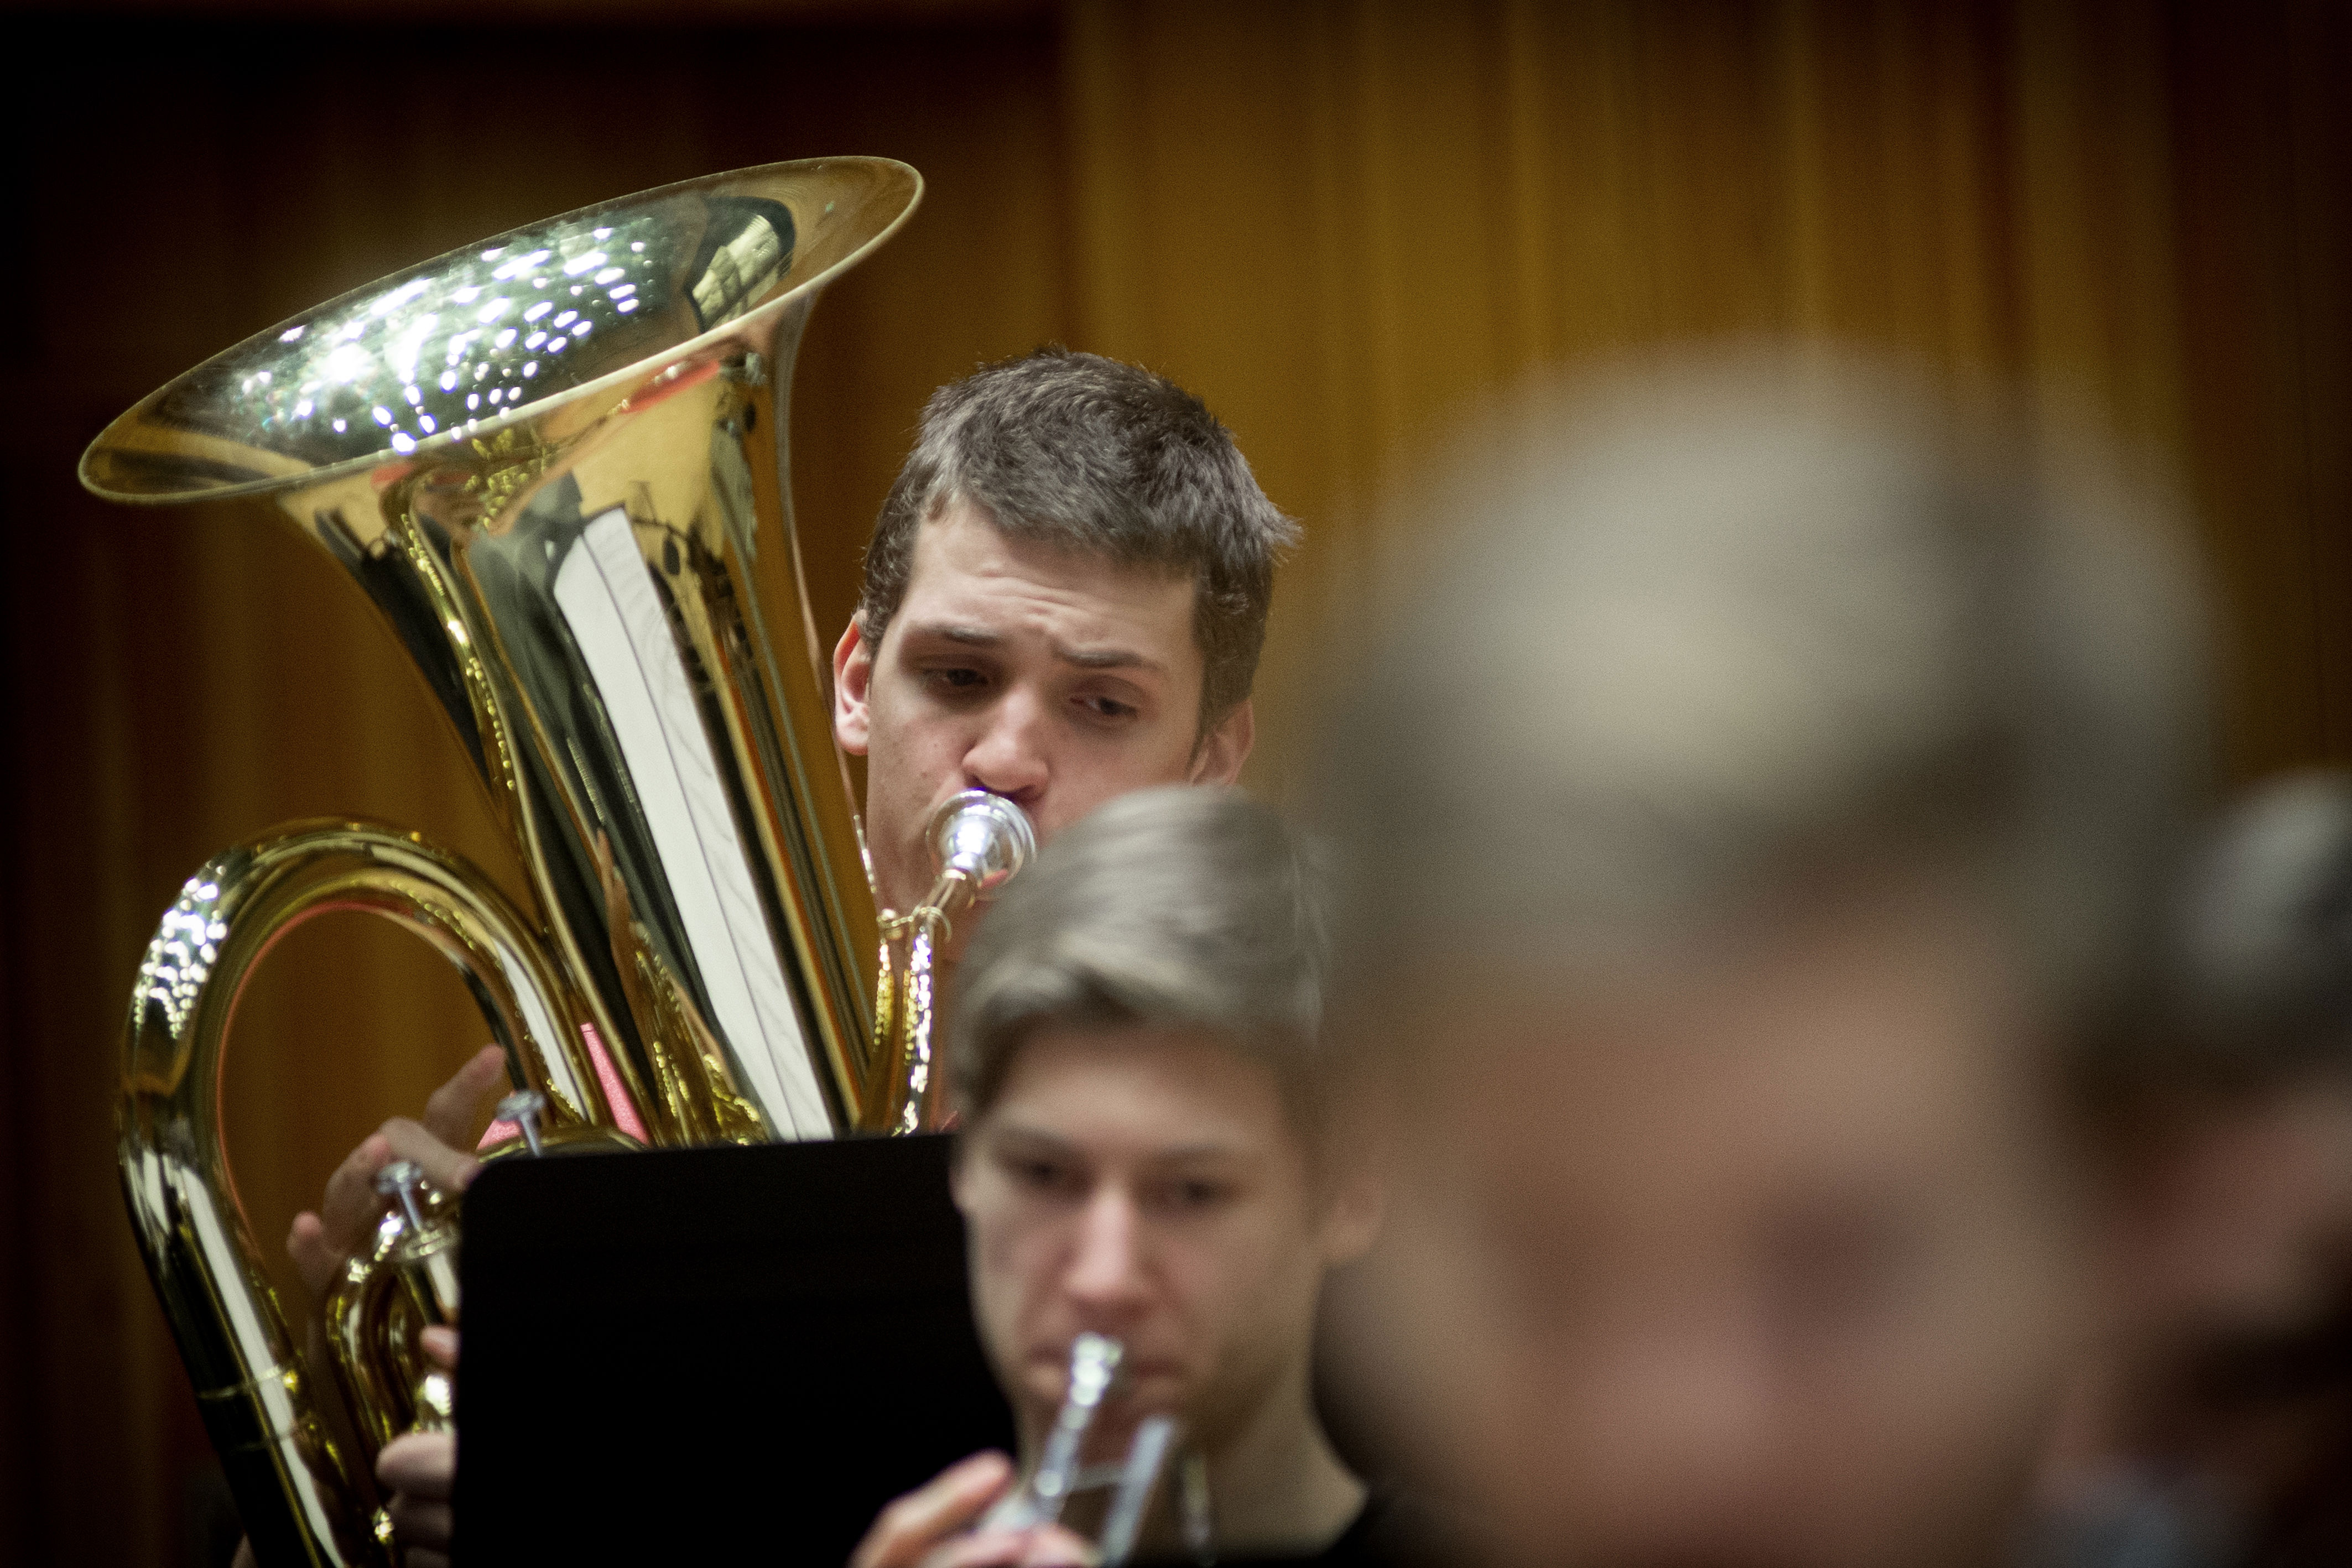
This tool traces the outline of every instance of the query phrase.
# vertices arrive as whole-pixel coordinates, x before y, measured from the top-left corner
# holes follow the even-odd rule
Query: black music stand
[[[976,1448],[1011,1445],[1011,1416],[988,1371],[971,1322],[961,1224],[947,1192],[948,1138],[920,1137],[496,1162],[466,1197],[456,1555],[460,1563],[621,1560],[842,1563],[883,1503]]]

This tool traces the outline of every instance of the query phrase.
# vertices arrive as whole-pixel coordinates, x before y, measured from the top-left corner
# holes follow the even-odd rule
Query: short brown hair
[[[1230,434],[1199,400],[1160,375],[1119,361],[1054,346],[989,366],[935,392],[924,409],[918,438],[885,503],[865,558],[857,624],[866,643],[877,647],[907,592],[919,526],[959,499],[975,504],[1005,533],[1107,557],[1118,563],[1188,574],[1195,580],[1194,636],[1205,661],[1199,732],[1202,735],[1249,695],[1263,644],[1276,559],[1298,538],[1298,528],[1268,501]]]
[[[946,1072],[952,1104],[968,1123],[992,1105],[1022,1043],[1047,1022],[1202,1027],[1274,1070],[1295,1121],[1309,1134],[1320,1124],[1314,1056],[1325,954],[1320,904],[1308,855],[1279,815],[1235,789],[1170,785],[1117,797],[1056,837],[1005,891],[977,928],[962,969]]]

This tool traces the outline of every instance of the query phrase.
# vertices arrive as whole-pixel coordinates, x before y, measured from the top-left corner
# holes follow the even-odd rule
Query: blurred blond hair
[[[1881,363],[1756,351],[1683,360],[1535,395],[1465,439],[1404,505],[1433,517],[1444,551],[1413,575],[1424,591],[1379,638],[1323,747],[1319,809],[1339,846],[1341,995],[1412,972],[1417,960],[1486,954],[1539,967],[1644,960],[1846,874],[1932,868],[1971,887],[2070,1039],[2108,1038],[2146,974],[2162,888],[2208,771],[2205,612],[2175,503],[2111,449],[1999,396],[1939,389]]]

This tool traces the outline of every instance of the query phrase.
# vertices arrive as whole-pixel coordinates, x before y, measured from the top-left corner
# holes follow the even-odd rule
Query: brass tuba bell
[[[793,1140],[921,1124],[929,999],[886,951],[845,772],[832,743],[822,656],[803,585],[789,498],[788,391],[797,342],[817,293],[898,228],[919,200],[920,176],[891,160],[845,158],[769,165],[689,182],[578,211],[415,266],[248,340],[156,392],[107,428],[82,459],[82,481],[102,497],[148,506],[238,499],[308,535],[347,570],[420,666],[473,759],[528,875],[534,906],[518,909],[478,872],[412,833],[361,821],[298,822],[222,853],[189,880],[150,945],[131,1002],[120,1118],[121,1166],[133,1224],[249,1532],[264,1563],[385,1561],[371,1458],[331,1437],[314,1402],[319,1376],[273,1296],[219,1145],[218,1058],[248,969],[287,927],[329,909],[371,910],[423,935],[462,969],[521,1090],[535,1092],[532,1145]],[[337,1319],[397,1334],[454,1309],[449,1201],[408,1190],[337,1295]],[[363,1447],[445,1415],[446,1394],[402,1345],[344,1356]]]

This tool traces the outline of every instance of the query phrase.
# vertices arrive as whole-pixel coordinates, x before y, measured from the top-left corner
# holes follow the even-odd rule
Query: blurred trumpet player
[[[1056,347],[987,367],[934,394],[866,549],[862,600],[834,653],[834,729],[842,749],[867,758],[863,830],[879,903],[902,911],[919,904],[934,875],[924,829],[939,804],[963,789],[985,789],[1018,803],[1044,841],[1106,800],[1149,785],[1230,783],[1255,742],[1251,687],[1265,632],[1276,563],[1297,530],[1265,497],[1229,434],[1198,399],[1151,371]],[[462,1190],[477,1167],[465,1149],[504,1067],[496,1048],[485,1048],[431,1099],[422,1122],[395,1118],[364,1141],[330,1177],[320,1210],[296,1218],[288,1247],[316,1298],[384,1208],[373,1178],[394,1158],[416,1161],[430,1184]],[[381,1468],[413,1551],[446,1548],[455,1439],[415,1435],[387,1447]],[[952,994],[953,946],[942,955],[942,988]]]
[[[1146,1416],[1174,1416],[1178,1458],[1139,1538],[1143,1555],[1201,1560],[1276,1553],[1339,1563],[1430,1561],[1433,1519],[1394,1494],[1372,1494],[1338,1458],[1316,1415],[1308,1382],[1318,1302],[1327,1271],[1370,1244],[1380,1206],[1359,1146],[1337,1120],[1317,1041],[1322,944],[1320,915],[1297,845],[1276,815],[1236,792],[1160,789],[1115,800],[1068,831],[1011,885],[972,946],[950,1074],[963,1125],[952,1180],[970,1240],[973,1304],[983,1346],[1015,1413],[1023,1470],[1032,1472],[1068,1390],[1074,1341],[1091,1333],[1119,1343],[1119,1374],[1088,1434],[1091,1460],[1117,1460]],[[886,1508],[853,1559],[854,1568],[1085,1562],[1085,1542],[1056,1525],[1006,1526],[992,1511],[1017,1484],[1013,1462],[982,1453]]]
[[[2117,1266],[2130,1285],[2128,1306],[2062,1422],[2045,1482],[2050,1506],[2037,1553],[2045,1568],[2221,1568],[2227,1564],[2314,1565],[2352,1562],[2352,775],[2339,770],[2288,775],[2252,793],[2225,817],[2186,877],[2176,909],[2165,1020],[2148,1052],[2130,1059],[2112,1094],[2125,1184]]]
[[[1450,560],[1372,664],[1329,744],[1326,803],[1341,852],[1331,1051],[1361,1063],[1389,1109],[1391,1206],[1361,1356],[1400,1442],[1514,1563],[1914,1568],[2011,1562],[2043,1436],[2099,1320],[2105,1166],[2077,1085],[2103,1053],[2136,1038],[2157,895],[2192,798],[2201,748],[2198,602],[2155,504],[2094,460],[2038,459],[1891,376],[1754,361],[1660,372],[1530,416],[1446,473]]]

